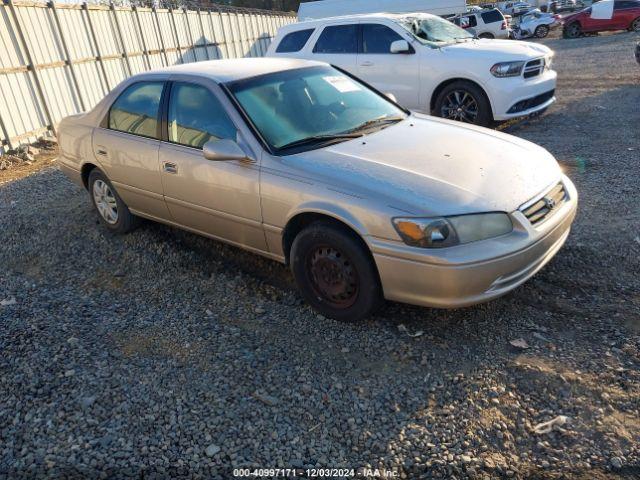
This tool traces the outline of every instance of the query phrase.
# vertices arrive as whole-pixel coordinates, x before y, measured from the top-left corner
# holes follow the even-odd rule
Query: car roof
[[[329,17],[318,19],[303,20],[296,23],[293,23],[280,27],[280,30],[285,31],[302,29],[312,27],[323,24],[327,22],[343,21],[380,20],[400,20],[404,18],[420,16],[425,17],[440,18],[435,15],[423,12],[390,13],[382,12],[377,13],[355,14]]]
[[[219,83],[225,83],[271,73],[299,68],[326,65],[322,62],[282,57],[272,58],[248,58],[215,60],[187,63],[176,65],[142,73],[135,76],[137,78],[147,78],[163,74],[179,74],[199,76],[212,79]]]

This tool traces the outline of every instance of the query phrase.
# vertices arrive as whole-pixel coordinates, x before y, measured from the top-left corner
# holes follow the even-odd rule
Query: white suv
[[[555,101],[556,72],[550,69],[553,52],[548,47],[533,43],[504,40],[479,40],[452,23],[433,15],[417,13],[413,14],[378,14],[337,17],[292,24],[282,27],[268,49],[267,56],[282,56],[324,61],[341,68],[366,81],[382,92],[393,94],[400,104],[412,110],[485,126],[497,121],[539,113]]]
[[[495,39],[493,38],[505,39],[509,38],[509,30],[506,18],[500,10],[496,9],[471,12],[449,19],[455,24],[480,38]]]

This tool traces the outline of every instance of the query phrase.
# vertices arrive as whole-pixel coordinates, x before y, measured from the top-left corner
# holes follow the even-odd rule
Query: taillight
[[[501,26],[501,30],[503,30],[507,29],[507,26],[506,21],[503,21]]]

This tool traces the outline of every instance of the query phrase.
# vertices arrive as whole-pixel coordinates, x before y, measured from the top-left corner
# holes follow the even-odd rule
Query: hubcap
[[[464,90],[455,90],[447,95],[441,109],[441,117],[470,123],[474,123],[478,115],[478,105],[476,99],[468,92]]]
[[[118,219],[117,203],[114,195],[108,184],[98,178],[93,185],[93,196],[95,204],[100,214],[105,221],[110,224],[116,224]]]
[[[307,270],[309,274],[311,284],[316,295],[334,308],[347,308],[355,303],[359,289],[359,282],[357,273],[351,261],[341,252],[335,248],[324,245],[317,247],[309,253],[307,260]]]

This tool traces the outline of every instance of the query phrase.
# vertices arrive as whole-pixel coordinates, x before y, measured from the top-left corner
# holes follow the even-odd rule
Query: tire
[[[564,38],[572,39],[580,37],[582,34],[582,30],[580,24],[577,22],[573,22],[565,27],[563,31],[563,34]]]
[[[450,83],[438,94],[434,103],[434,114],[439,117],[451,119],[482,126],[489,127],[493,125],[493,115],[489,101],[485,93],[480,87],[473,83],[468,81],[461,80]],[[471,115],[474,110],[466,95],[470,96],[475,104],[475,116]],[[468,106],[466,110],[460,111],[465,105]],[[455,92],[459,92],[458,96]]]
[[[635,49],[635,58],[638,64],[640,64],[640,42],[638,42]]]
[[[630,26],[630,29],[631,31],[640,32],[640,17],[639,17],[635,19],[634,19]]]
[[[535,29],[534,36],[537,38],[544,38],[548,35],[549,31],[549,27],[545,25],[540,25]]]
[[[487,39],[493,39],[496,37],[492,34],[486,32],[479,35],[478,38]]]
[[[341,321],[355,322],[364,319],[383,304],[382,290],[377,270],[369,251],[353,233],[330,222],[320,221],[312,224],[301,231],[294,239],[291,251],[291,269],[297,284],[303,296],[309,305],[324,316]]]
[[[104,173],[97,169],[91,171],[88,180],[88,189],[92,203],[98,214],[100,222],[111,231],[116,233],[123,234],[127,233],[135,229],[140,224],[140,219],[132,214]]]

